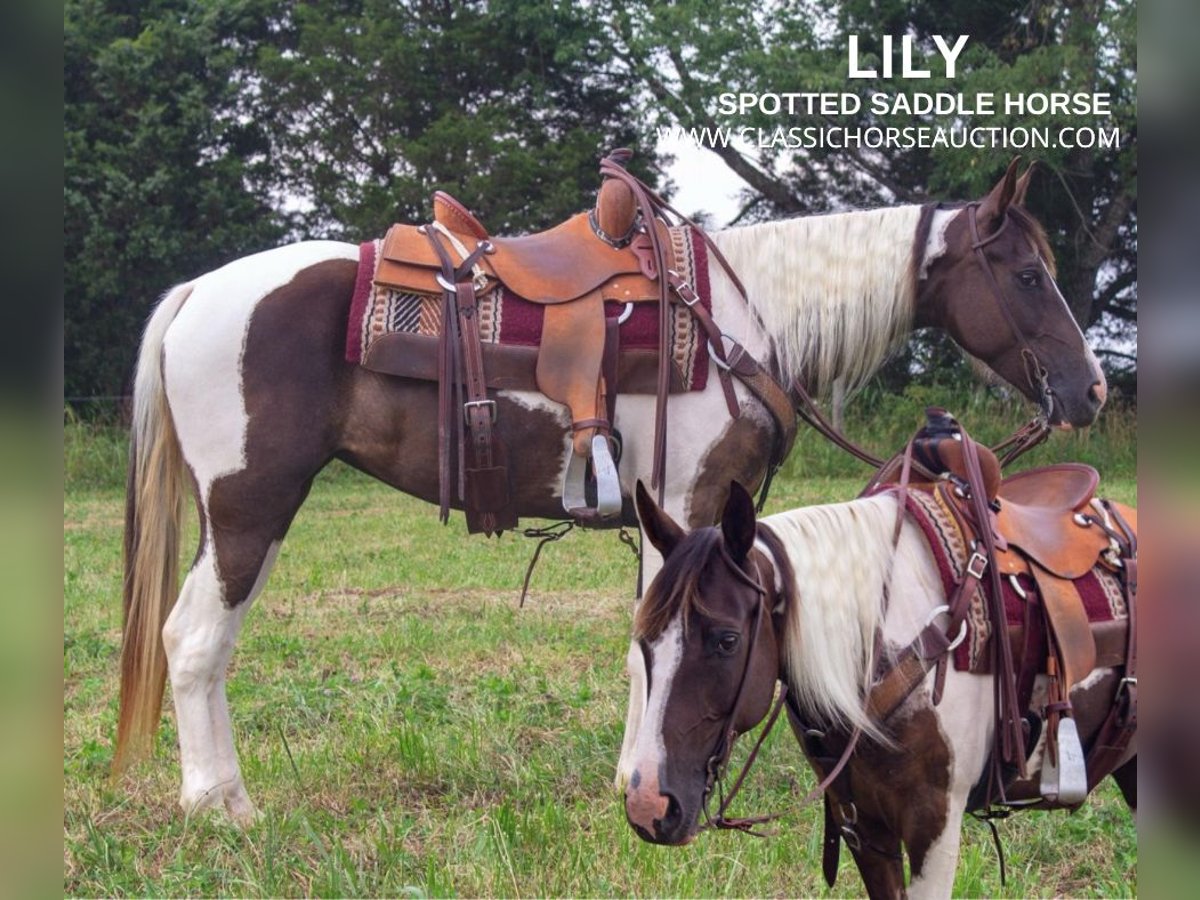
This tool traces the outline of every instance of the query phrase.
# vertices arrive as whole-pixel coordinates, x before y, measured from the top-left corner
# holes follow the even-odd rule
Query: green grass
[[[339,466],[322,476],[294,524],[267,589],[248,619],[231,668],[229,695],[246,784],[265,815],[246,832],[212,815],[184,818],[176,805],[180,765],[169,701],[154,755],[112,788],[107,781],[115,719],[120,586],[121,437],[110,429],[71,425],[67,434],[67,495],[64,512],[64,893],[71,895],[405,896],[484,895],[827,896],[819,871],[820,815],[817,807],[789,813],[767,841],[729,833],[705,834],[686,848],[659,848],[642,843],[627,825],[611,782],[624,720],[627,686],[624,669],[636,561],[612,533],[576,534],[546,549],[525,609],[516,606],[530,543],[506,534],[501,540],[467,539],[460,515],[442,528],[433,509]],[[1106,786],[1076,815],[1031,813],[1000,824],[1009,866],[1009,883],[1002,889],[987,827],[968,820],[955,894],[972,896],[1131,896],[1137,893],[1137,845],[1133,823],[1116,789]],[[787,729],[775,731],[737,805],[752,813],[789,808],[814,779]],[[791,470],[780,481],[770,508],[853,497],[864,476],[830,467],[801,477]],[[1106,484],[1106,494],[1131,502],[1137,493],[1130,470]],[[837,895],[862,893],[848,854],[844,853]],[[1115,443],[1096,452],[1120,458]]]

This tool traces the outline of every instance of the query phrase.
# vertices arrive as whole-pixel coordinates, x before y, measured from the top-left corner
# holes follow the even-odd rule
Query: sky
[[[690,140],[682,140],[673,134],[659,139],[658,150],[676,156],[676,161],[666,170],[678,189],[671,199],[672,205],[687,215],[702,210],[711,213],[714,227],[724,227],[738,214],[737,192],[746,185],[716,154],[707,149],[696,147]]]

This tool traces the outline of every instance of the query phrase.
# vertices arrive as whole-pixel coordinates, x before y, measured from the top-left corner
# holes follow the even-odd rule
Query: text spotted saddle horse
[[[426,226],[393,225],[386,235],[374,282],[396,289],[442,296],[442,325],[438,346],[439,418],[439,497],[443,522],[450,507],[452,453],[457,446],[458,496],[465,508],[469,532],[495,533],[518,524],[510,499],[506,451],[495,427],[498,408],[487,387],[498,385],[486,368],[514,370],[528,363],[528,349],[481,344],[478,302],[500,285],[518,297],[543,307],[542,338],[536,353],[535,386],[549,398],[566,406],[571,417],[572,451],[563,484],[563,509],[578,523],[592,525],[619,523],[623,502],[617,474],[620,444],[612,426],[618,385],[619,327],[637,302],[659,303],[659,335],[653,483],[663,491],[666,441],[666,400],[673,383],[670,342],[673,295],[694,315],[713,355],[732,417],[739,413],[730,378],[737,375],[765,403],[782,426],[776,459],[785,457],[795,433],[795,418],[785,392],[739,347],[730,348],[690,284],[679,277],[665,218],[670,207],[624,168],[632,153],[617,149],[601,162],[602,183],[595,206],[542,233],[510,238],[494,237],[460,202],[440,191],[433,194],[434,221]],[[741,284],[706,235],[695,229],[738,288]],[[605,300],[626,303],[623,317],[605,317]],[[509,377],[505,386],[521,386]]]
[[[944,410],[930,408],[927,425],[918,432],[907,452],[884,465],[867,490],[892,489],[898,481],[901,493],[933,495],[955,521],[969,555],[945,608],[948,626],[931,622],[878,680],[868,699],[876,720],[885,720],[935,667],[935,703],[939,700],[949,653],[965,634],[971,599],[980,589],[992,637],[1006,633],[1008,640],[990,639],[981,671],[992,671],[998,681],[995,742],[989,768],[970,799],[973,810],[996,807],[1075,808],[1098,782],[1122,763],[1136,731],[1137,681],[1136,615],[1137,565],[1136,513],[1124,505],[1094,497],[1100,476],[1089,466],[1069,462],[1021,472],[1002,480],[994,453],[973,441]],[[1119,580],[1125,616],[1091,623],[1076,583],[1099,566]],[[1073,708],[1070,690],[1100,666],[1118,673],[1110,699],[1084,711]],[[1014,625],[1004,610],[1002,580],[1007,580],[1023,605],[1023,621]],[[1045,743],[1040,780],[1027,768],[1028,756],[1044,729]]]

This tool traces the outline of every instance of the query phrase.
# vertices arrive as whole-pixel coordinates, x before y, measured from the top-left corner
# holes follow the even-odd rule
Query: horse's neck
[[[875,727],[864,715],[861,698],[869,680],[874,641],[881,630],[885,650],[906,647],[922,629],[933,607],[944,602],[937,565],[918,526],[906,516],[898,543],[893,541],[897,512],[897,496],[888,493],[844,503],[807,507],[764,518],[761,522],[775,534],[794,574],[780,642],[781,662],[802,709],[815,720],[860,724],[871,734]]]
[[[916,275],[922,253],[913,251],[923,207],[911,206],[798,218],[731,229],[715,234],[713,239],[745,285],[753,312],[766,334],[759,333],[727,280],[718,275],[714,280],[714,310],[723,329],[761,358],[773,355],[781,376],[802,378],[817,392],[829,388],[838,379],[850,392],[865,383],[897,345],[911,332],[914,314]]]

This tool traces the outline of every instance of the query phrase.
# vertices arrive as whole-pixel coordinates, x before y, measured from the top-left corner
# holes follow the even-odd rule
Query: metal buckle
[[[668,275],[680,280],[678,284],[673,286],[676,292],[686,306],[690,308],[700,301],[700,297],[693,287],[688,282],[683,280],[679,273],[672,269],[667,269]]]
[[[966,573],[977,579],[982,579],[987,567],[988,561],[986,557],[978,551],[974,551],[967,563],[966,568]]]
[[[1136,676],[1132,677],[1126,676],[1120,679],[1116,692],[1116,696],[1119,697],[1122,692],[1126,690],[1131,686],[1136,688],[1138,680]]]
[[[490,407],[490,418],[493,425],[497,420],[497,406],[494,400],[488,399],[486,400],[468,401],[463,404],[463,410],[464,420],[469,426],[469,414],[472,407]]]

